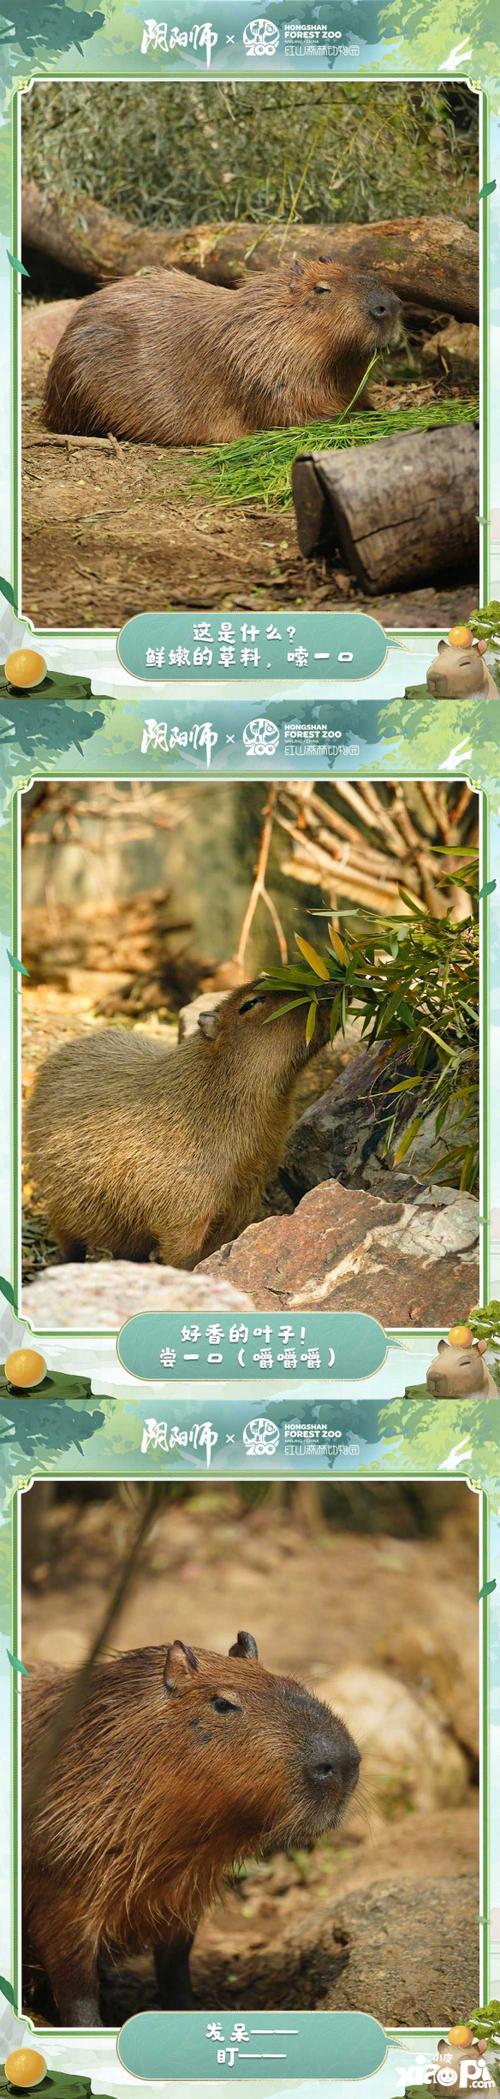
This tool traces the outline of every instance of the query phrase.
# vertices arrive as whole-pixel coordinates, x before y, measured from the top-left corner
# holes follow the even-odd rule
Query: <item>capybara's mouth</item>
[[[374,346],[384,347],[397,340],[401,331],[402,305],[396,294],[383,286],[368,301],[368,314],[371,325],[371,335]]]
[[[448,1388],[445,1379],[434,1375],[432,1378],[428,1377],[427,1381],[428,1389],[434,1397],[448,1396]]]
[[[373,341],[375,346],[381,348],[386,347],[396,342],[400,334],[400,328],[401,322],[400,309],[394,317],[389,315],[373,326]]]
[[[428,689],[434,697],[446,697],[449,690],[445,679],[439,676],[427,677],[427,682]]]

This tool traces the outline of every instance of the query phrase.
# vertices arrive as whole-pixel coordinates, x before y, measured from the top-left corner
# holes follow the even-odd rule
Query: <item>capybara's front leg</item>
[[[155,1969],[161,2009],[184,2010],[192,2008],[195,2002],[192,1990],[189,1966],[189,1955],[194,1935],[183,1936],[171,1944],[156,1944],[154,1951]]]
[[[36,1953],[46,1973],[57,2009],[59,2024],[65,2027],[101,2027],[103,2023],[100,2014],[97,1950],[91,1941],[75,1929],[55,1934],[51,1925],[51,1906],[48,1902],[46,1916],[35,1932]]]

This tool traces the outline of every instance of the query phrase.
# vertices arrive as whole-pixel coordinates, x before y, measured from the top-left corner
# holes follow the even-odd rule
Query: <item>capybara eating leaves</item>
[[[253,1636],[241,1631],[228,1656],[189,1648],[182,1642],[132,1651],[96,1665],[62,1742],[55,1748],[51,1731],[75,1677],[57,1669],[32,1668],[23,1686],[24,1830],[24,1953],[26,1990],[32,1974],[41,1972],[61,2024],[99,2025],[99,1958],[106,1954],[154,1950],[159,2000],[165,2008],[184,2008],[192,2002],[188,1961],[194,1933],[225,1872],[244,1857],[274,1848],[309,1845],[339,1824],[358,1778],[360,1756],[346,1725],[299,1683],[261,1667]],[[33,1783],[45,1746],[46,1763],[41,1784]]]
[[[350,268],[322,258],[251,276],[237,291],[207,283],[176,270],[156,272],[117,282],[83,300],[56,348],[47,379],[45,410],[48,426],[62,433],[113,433],[120,438],[184,447],[233,441],[250,432],[302,424],[315,417],[335,416],[348,405],[361,381],[372,352],[390,342],[399,330],[400,301],[375,273],[356,273]]]
[[[280,1012],[280,994],[268,993],[258,979],[232,993],[210,1011],[200,1012],[197,1029],[172,1050],[144,1033],[117,1028],[98,1030],[57,1050],[41,1068],[28,1109],[27,1132],[30,1166],[64,1259],[82,1259],[89,1247],[135,1261],[159,1252],[163,1264],[188,1270],[256,1219],[263,1190],[281,1162],[293,1115],[294,1091],[302,1068],[329,1038],[330,1007],[320,1009],[312,1042],[306,1044],[304,1008]]]

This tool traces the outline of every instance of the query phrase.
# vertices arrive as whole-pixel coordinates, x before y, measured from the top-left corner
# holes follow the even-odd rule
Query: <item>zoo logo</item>
[[[262,58],[271,57],[277,49],[280,41],[280,32],[275,23],[265,18],[256,18],[247,25],[243,32],[243,41],[248,57]]]
[[[248,756],[267,758],[275,752],[279,743],[279,728],[270,720],[266,718],[255,718],[247,724],[243,731],[243,742]]]
[[[273,1455],[279,1444],[280,1432],[279,1427],[272,1421],[264,1417],[257,1417],[248,1423],[243,1432],[243,1440],[248,1457],[267,1457]]]

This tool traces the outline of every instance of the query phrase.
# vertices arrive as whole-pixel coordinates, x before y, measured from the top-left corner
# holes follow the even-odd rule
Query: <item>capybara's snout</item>
[[[306,1741],[303,1771],[303,1791],[308,1795],[309,1807],[306,1811],[306,1820],[309,1825],[308,1835],[312,1839],[340,1822],[358,1781],[361,1761],[360,1753],[345,1723],[326,1708],[317,1717],[312,1715]]]
[[[377,283],[369,292],[367,302],[367,311],[376,342],[383,345],[393,341],[399,332],[402,308],[400,300],[390,288]]]
[[[307,1776],[312,1786],[322,1791],[329,1789],[338,1796],[340,1802],[347,1799],[357,1784],[360,1767],[360,1754],[349,1732],[343,1728],[340,1734],[329,1730],[319,1733],[311,1741],[307,1771]]]

